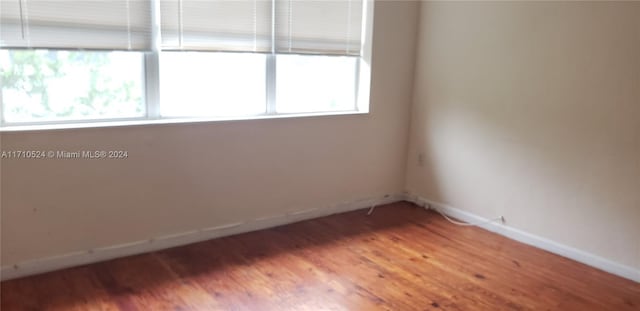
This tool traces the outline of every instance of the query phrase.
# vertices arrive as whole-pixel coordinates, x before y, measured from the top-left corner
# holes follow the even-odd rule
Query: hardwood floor
[[[262,231],[217,239],[192,245],[9,281],[1,283],[1,310],[318,310],[629,310],[640,310],[640,284],[614,276],[578,263],[477,228],[453,226],[435,213],[425,211],[409,203],[397,203],[377,208],[373,216],[366,216],[366,210],[337,215]]]

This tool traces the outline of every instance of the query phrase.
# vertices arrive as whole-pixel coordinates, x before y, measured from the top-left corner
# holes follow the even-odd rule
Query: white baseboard
[[[226,236],[264,229],[315,218],[401,201],[408,201],[420,206],[429,205],[452,217],[471,223],[485,222],[478,227],[497,233],[506,237],[559,255],[640,283],[640,270],[629,267],[595,255],[495,222],[489,223],[487,219],[468,212],[410,194],[395,194],[382,197],[350,201],[323,208],[317,208],[287,213],[270,217],[258,218],[251,221],[234,223],[159,237],[147,240],[138,241],[39,259],[4,266],[0,267],[0,280],[7,280],[77,266],[180,246]]]
[[[258,218],[251,221],[234,223],[175,234],[145,240],[75,252],[57,256],[27,261],[0,267],[0,280],[7,280],[77,266],[109,260],[111,259],[155,251],[189,244],[226,236],[264,229],[301,221],[370,207],[376,205],[382,205],[405,200],[403,195],[386,195],[381,197],[344,202],[331,206],[291,212],[271,217]]]
[[[517,241],[542,249],[561,256],[566,257],[593,267],[636,282],[640,282],[640,270],[612,261],[578,249],[558,243],[548,239],[495,222],[491,222],[487,219],[465,211],[437,202],[433,201],[411,194],[405,194],[405,200],[420,206],[429,205],[454,218],[470,223],[480,223],[479,227]]]

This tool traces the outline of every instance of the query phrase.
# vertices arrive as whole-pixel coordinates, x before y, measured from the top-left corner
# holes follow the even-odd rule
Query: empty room
[[[394,0],[0,0],[0,311],[27,310],[527,310],[640,310],[640,1],[416,1]]]

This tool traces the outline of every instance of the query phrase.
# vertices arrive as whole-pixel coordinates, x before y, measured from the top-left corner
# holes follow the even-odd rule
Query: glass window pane
[[[162,116],[226,116],[263,114],[266,110],[266,88],[265,84],[266,74],[266,56],[262,54],[240,53],[171,52],[163,52],[160,56],[160,80],[161,112]]]
[[[0,50],[0,75],[2,79],[2,101],[3,117],[6,122],[30,122],[141,117],[145,115],[143,75],[143,54],[135,52],[101,52],[46,50]]]
[[[276,86],[276,109],[278,113],[318,112],[329,111],[340,111],[355,110],[356,98],[356,69],[357,57],[333,56],[286,55],[277,55],[276,72],[277,77]]]

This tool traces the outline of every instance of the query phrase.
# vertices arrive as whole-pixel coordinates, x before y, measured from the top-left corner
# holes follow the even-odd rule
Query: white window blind
[[[363,0],[160,0],[161,44],[164,50],[237,51],[246,52],[269,52],[273,50],[278,53],[337,55],[360,55],[362,28]],[[125,50],[151,50],[151,20],[153,0],[0,0],[0,47]]]
[[[271,26],[272,6],[271,1],[261,0],[161,0],[160,5],[161,18],[162,50],[234,51],[253,52],[271,52]]]
[[[362,0],[275,0],[276,4],[275,12],[276,46],[276,53],[283,53],[352,55],[357,56],[361,54],[362,17],[363,5]]]
[[[0,47],[19,48],[101,49],[106,50],[149,50],[151,46],[151,2],[135,0],[0,0]]]

